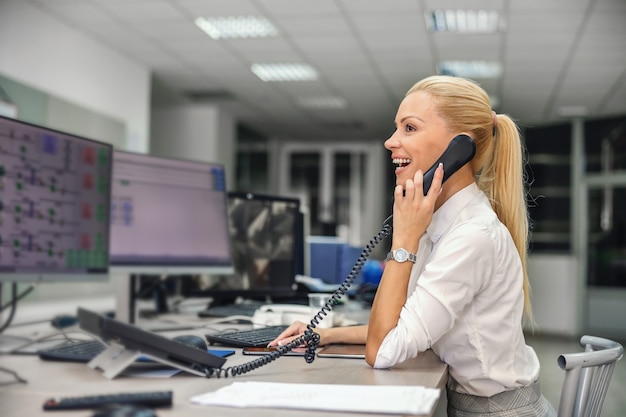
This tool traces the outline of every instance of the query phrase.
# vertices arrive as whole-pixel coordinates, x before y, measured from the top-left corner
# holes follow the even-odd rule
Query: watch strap
[[[395,260],[399,262],[404,262],[408,261],[414,263],[416,262],[416,254],[409,251],[403,248],[399,248],[399,249],[389,251],[385,259],[385,261]],[[403,260],[397,260],[394,253],[398,251],[402,251],[406,252],[407,256],[407,259]]]

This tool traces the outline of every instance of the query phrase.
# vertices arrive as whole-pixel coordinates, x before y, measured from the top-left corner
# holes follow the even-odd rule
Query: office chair
[[[623,357],[623,348],[621,344],[607,339],[586,335],[581,337],[580,344],[585,348],[584,352],[562,354],[558,358],[558,366],[566,372],[562,388],[558,412],[558,417],[599,417],[615,365]]]

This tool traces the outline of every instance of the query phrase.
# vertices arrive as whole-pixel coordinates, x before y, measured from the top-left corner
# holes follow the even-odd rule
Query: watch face
[[[408,258],[408,253],[406,250],[402,249],[399,249],[395,251],[394,255],[394,259],[399,262],[405,262]]]

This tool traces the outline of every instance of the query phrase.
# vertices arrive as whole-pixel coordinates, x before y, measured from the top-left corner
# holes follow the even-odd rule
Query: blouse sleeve
[[[423,271],[417,280],[416,287],[409,296],[401,312],[397,326],[388,333],[379,349],[374,368],[387,368],[413,357],[428,349],[441,337],[454,326],[457,317],[470,307],[476,294],[480,292],[486,278],[491,275],[496,254],[496,246],[494,234],[482,224],[467,223],[450,231],[440,243],[435,245]]]

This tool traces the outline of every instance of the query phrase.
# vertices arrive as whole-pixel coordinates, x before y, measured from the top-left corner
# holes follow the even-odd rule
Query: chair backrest
[[[585,348],[584,352],[562,354],[558,358],[558,366],[565,371],[565,377],[562,388],[558,412],[558,417],[599,417],[615,365],[623,357],[623,348],[621,344],[607,339],[585,335],[580,340],[580,344]]]

